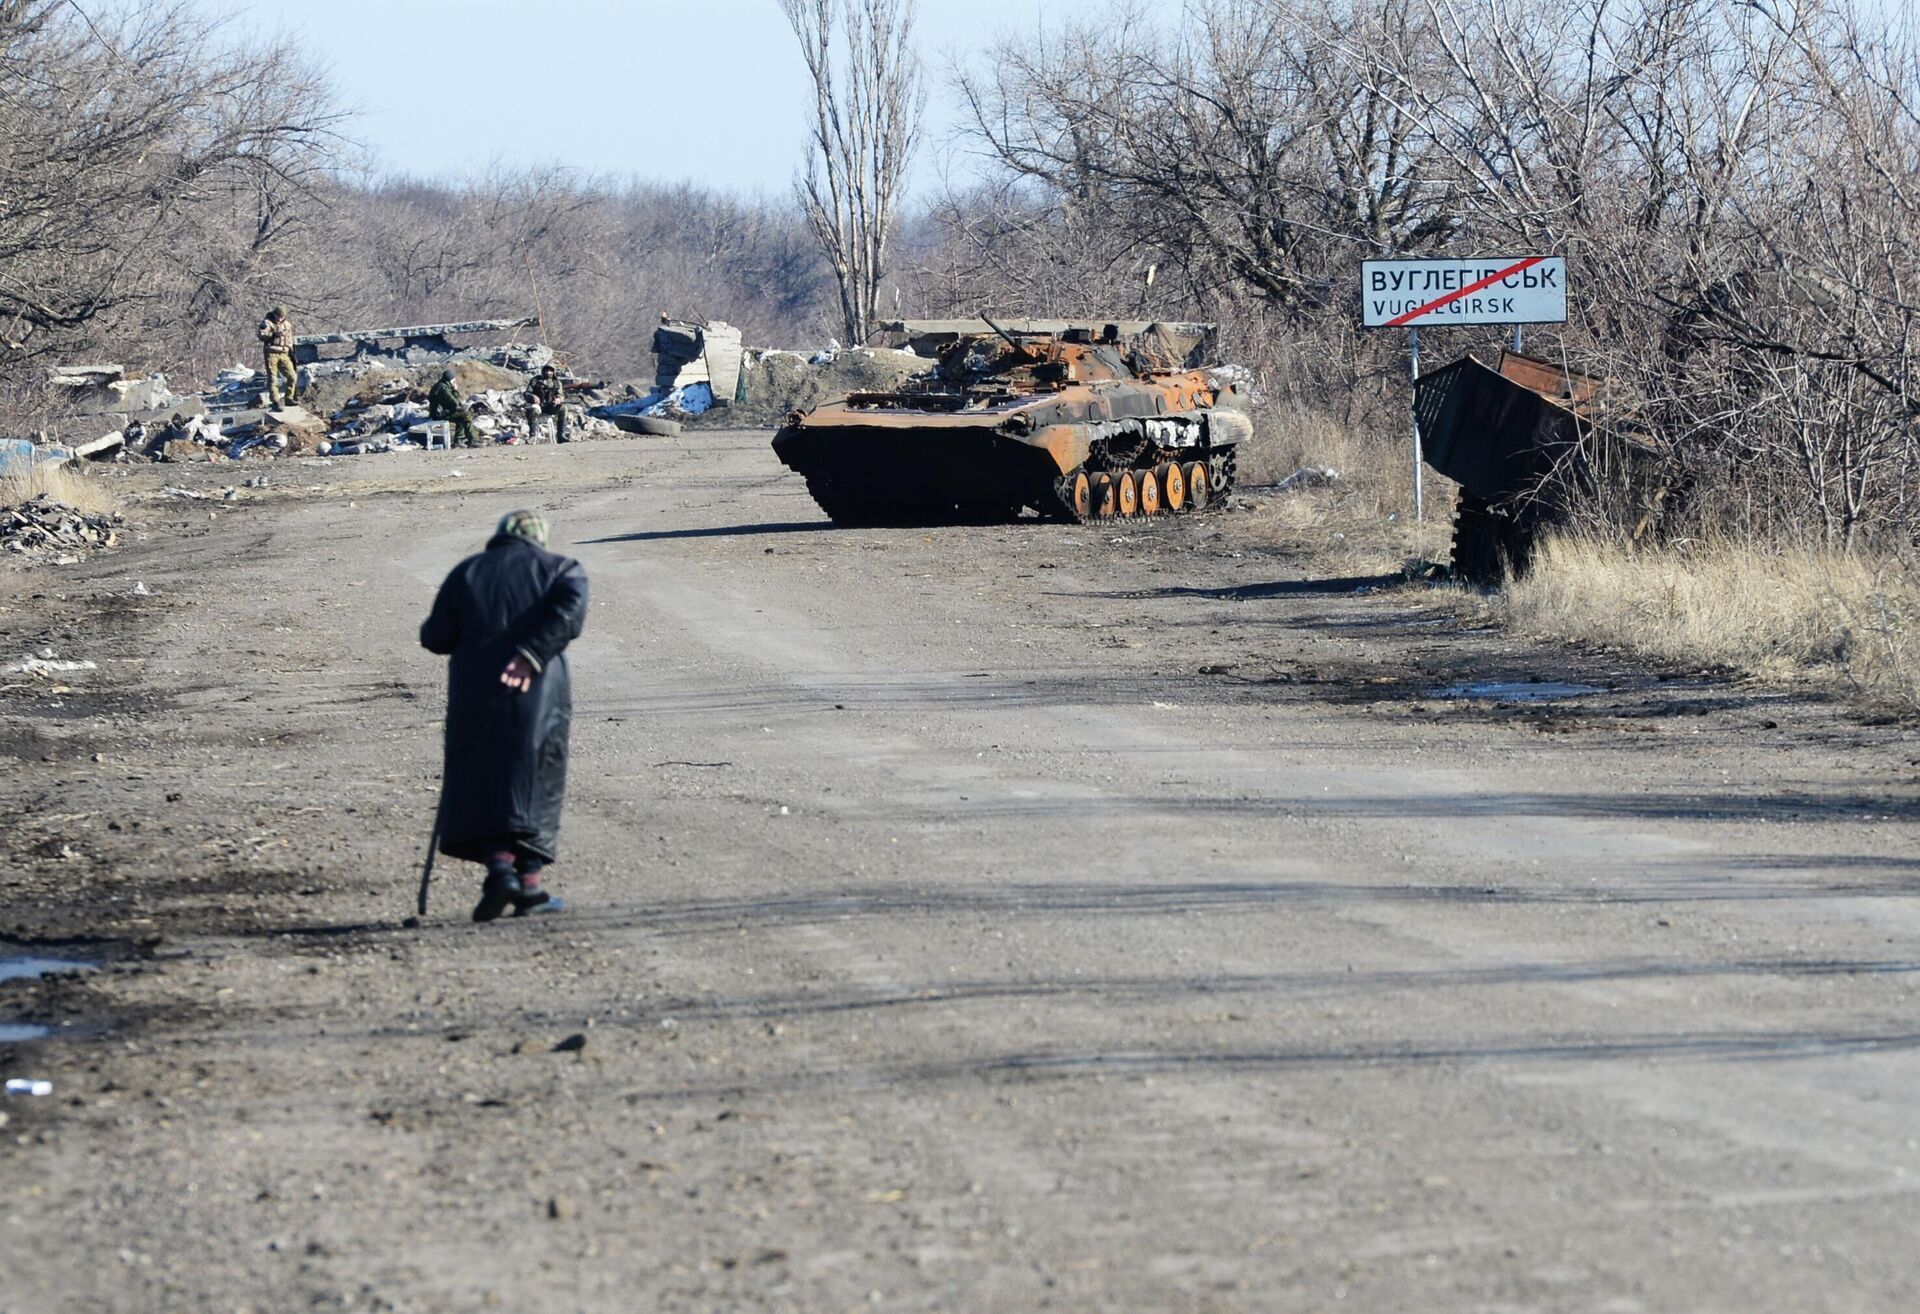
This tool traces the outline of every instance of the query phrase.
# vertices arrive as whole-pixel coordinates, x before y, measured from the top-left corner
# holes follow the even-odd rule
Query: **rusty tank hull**
[[[932,348],[939,363],[925,376],[889,393],[856,393],[789,417],[772,442],[781,461],[804,477],[815,502],[839,525],[977,523],[1013,519],[1029,511],[1061,521],[1181,513],[1220,504],[1233,488],[1237,446],[1253,432],[1242,398],[1204,370],[1190,367],[1194,334],[1138,325],[1048,324],[1038,332],[1024,324],[1006,325],[903,321],[918,349]]]

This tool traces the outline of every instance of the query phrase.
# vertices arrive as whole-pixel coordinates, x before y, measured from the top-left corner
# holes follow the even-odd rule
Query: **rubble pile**
[[[121,518],[85,514],[65,505],[46,494],[40,494],[17,505],[0,510],[0,551],[23,555],[52,556],[69,563],[90,550],[115,546],[119,540],[116,527]]]
[[[140,378],[130,378],[124,366],[114,364],[56,366],[48,372],[48,386],[57,392],[64,393],[68,406],[81,415],[130,414],[162,408],[184,400],[172,392],[165,375],[156,373]]]
[[[535,319],[340,332],[295,339],[300,404],[270,409],[264,373],[241,363],[221,370],[199,394],[176,395],[162,375],[132,380],[121,365],[65,365],[50,375],[51,384],[120,427],[84,442],[28,444],[17,462],[143,460],[166,463],[211,463],[406,451],[446,442],[445,426],[428,421],[427,394],[447,369],[481,440],[511,445],[525,440],[528,383],[555,355],[544,345],[459,346],[448,339],[467,333],[511,331]],[[777,427],[788,414],[850,392],[891,390],[930,364],[911,350],[831,347],[815,354],[743,350],[740,330],[719,321],[696,323],[663,319],[652,340],[657,364],[651,384],[585,381],[561,369],[575,440],[676,432],[680,421],[707,427]]]
[[[831,348],[810,356],[794,351],[772,350],[747,353],[738,389],[739,397],[727,407],[690,413],[687,421],[694,427],[777,427],[790,412],[808,409],[830,399],[861,391],[889,391],[930,368],[933,362],[906,349],[864,348]]]

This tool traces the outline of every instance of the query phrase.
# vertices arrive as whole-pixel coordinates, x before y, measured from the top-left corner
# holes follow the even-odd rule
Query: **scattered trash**
[[[0,510],[0,549],[13,553],[73,556],[74,552],[117,545],[119,538],[115,527],[121,520],[116,516],[88,515],[65,505],[43,492],[15,506]]]
[[[50,1096],[53,1091],[53,1083],[49,1080],[41,1079],[13,1078],[5,1082],[5,1092],[12,1096],[41,1097]]]
[[[27,655],[18,663],[5,668],[5,673],[38,675],[98,669],[96,663],[89,661],[62,660],[55,657],[51,650],[44,650],[39,656]]]
[[[480,442],[517,446],[525,440],[526,385],[543,366],[557,363],[551,348],[532,342],[480,347],[455,341],[462,335],[537,327],[538,319],[530,318],[343,331],[295,338],[299,404],[270,408],[264,373],[241,363],[219,371],[198,394],[179,395],[162,375],[132,380],[115,364],[61,366],[51,381],[105,422],[77,446],[0,441],[0,471],[13,465],[84,460],[207,464],[305,457],[337,458],[425,450],[428,390],[448,371]],[[662,321],[655,334],[656,367],[650,384],[588,380],[561,369],[573,440],[611,438],[627,433],[672,437],[683,422],[773,427],[788,413],[849,392],[889,389],[929,367],[929,360],[903,348],[829,346],[820,352],[746,350],[739,329],[723,322]],[[205,497],[190,490],[168,488],[170,497]]]

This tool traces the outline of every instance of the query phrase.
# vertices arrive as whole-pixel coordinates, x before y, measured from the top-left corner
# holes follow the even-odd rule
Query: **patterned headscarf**
[[[522,538],[542,547],[546,546],[548,539],[548,526],[543,517],[531,510],[522,509],[510,512],[501,518],[496,530],[496,536],[512,536]]]

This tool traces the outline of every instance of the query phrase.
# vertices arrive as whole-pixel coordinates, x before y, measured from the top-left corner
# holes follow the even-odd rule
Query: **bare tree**
[[[916,0],[780,0],[799,42],[814,90],[814,110],[803,177],[795,186],[814,234],[831,265],[838,288],[842,319],[849,342],[862,343],[872,331],[895,225],[895,212],[905,173],[917,144],[925,99],[919,63],[911,42]]]
[[[1002,42],[985,68],[960,80],[973,114],[970,129],[1000,173],[930,216],[942,240],[915,244],[927,296],[1047,296],[1077,284],[1122,303],[1120,272],[1157,266],[1156,313],[1216,312],[1242,335],[1270,396],[1396,430],[1407,399],[1388,336],[1353,334],[1351,293],[1359,257],[1377,253],[1565,252],[1570,262],[1570,324],[1530,331],[1532,347],[1614,380],[1627,419],[1669,440],[1676,510],[1689,533],[1734,528],[1773,537],[1816,536],[1838,544],[1920,540],[1920,48],[1896,15],[1856,0],[1195,0],[1176,17],[1134,1],[1042,38]],[[1494,345],[1499,329],[1434,331],[1434,354]]]
[[[990,71],[960,79],[975,133],[1008,171],[1044,184],[1065,205],[1126,238],[1148,263],[1182,269],[1197,292],[1236,286],[1308,317],[1326,305],[1361,255],[1431,247],[1451,230],[1445,207],[1432,204],[1433,181],[1407,113],[1359,64],[1415,50],[1420,32],[1419,8],[1408,0],[1349,6],[1335,0],[1197,0],[1183,25],[1167,32],[1135,8],[1066,31],[1052,42],[1005,40],[993,51]]]
[[[0,364],[85,344],[96,330],[165,303],[207,312],[261,275],[267,254],[308,216],[337,121],[324,84],[286,45],[252,46],[226,41],[220,27],[181,4],[131,3],[97,15],[56,0],[5,0],[0,5]]]

